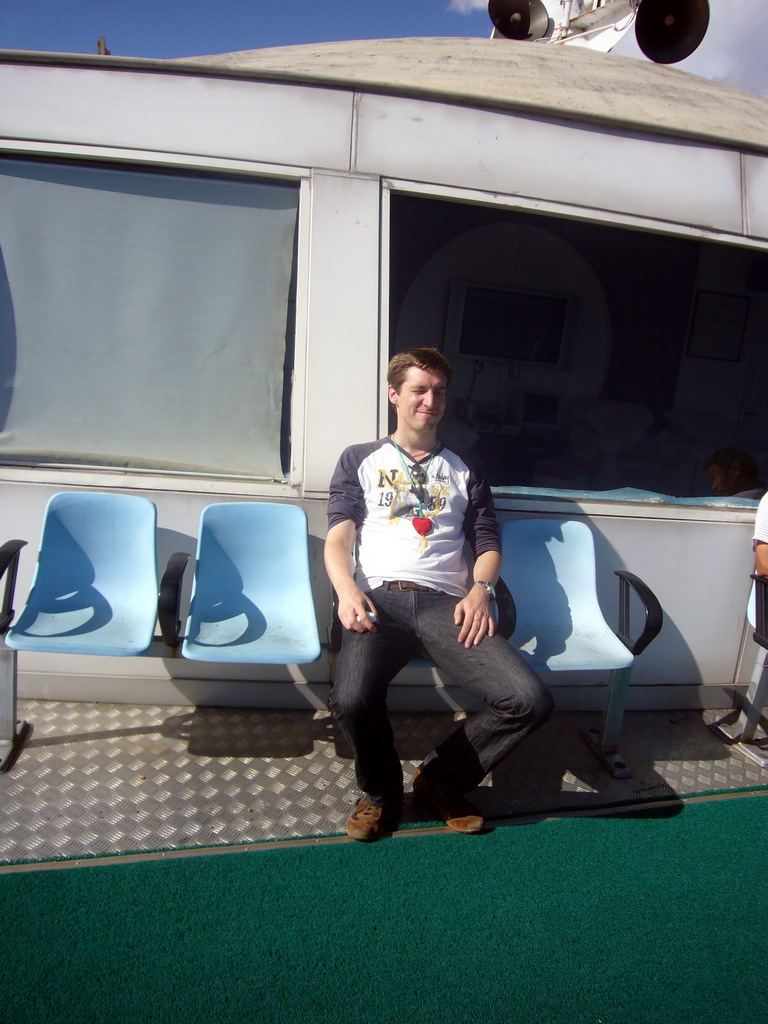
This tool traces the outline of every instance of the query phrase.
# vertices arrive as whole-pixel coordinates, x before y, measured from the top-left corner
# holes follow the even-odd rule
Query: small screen
[[[559,422],[559,396],[548,394],[529,394],[524,395],[523,400],[522,421],[526,426],[556,427]]]
[[[479,286],[465,285],[460,329],[454,354],[489,361],[521,361],[557,364],[561,362],[568,306],[567,297],[501,290]]]

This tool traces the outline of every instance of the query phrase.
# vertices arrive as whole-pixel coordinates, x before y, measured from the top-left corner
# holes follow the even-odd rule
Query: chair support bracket
[[[710,724],[709,728],[715,735],[729,745],[731,749],[763,768],[768,768],[768,750],[755,742],[746,740],[743,736],[744,731],[741,717],[736,722],[728,724],[723,721]]]
[[[17,652],[4,646],[0,639],[0,773],[6,773],[12,768],[24,744],[31,734],[32,728],[30,724],[16,719],[17,661]]]
[[[605,766],[614,778],[632,778],[632,773],[619,751],[615,749],[609,750],[602,748],[602,736],[599,729],[582,730],[582,735],[587,744]]]

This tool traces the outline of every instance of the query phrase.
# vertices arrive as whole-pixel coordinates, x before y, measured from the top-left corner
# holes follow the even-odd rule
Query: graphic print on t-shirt
[[[387,469],[377,468],[378,506],[389,510],[389,520],[393,525],[401,519],[410,519],[421,540],[419,546],[426,548],[433,524],[432,520],[446,507],[450,479],[444,474],[417,464],[408,467],[408,474],[400,467]]]

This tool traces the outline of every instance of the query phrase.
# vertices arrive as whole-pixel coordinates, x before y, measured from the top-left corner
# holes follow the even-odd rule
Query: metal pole
[[[0,643],[0,774],[8,771],[16,758],[24,742],[31,732],[31,726],[26,722],[17,720],[16,696],[17,692],[17,652]]]

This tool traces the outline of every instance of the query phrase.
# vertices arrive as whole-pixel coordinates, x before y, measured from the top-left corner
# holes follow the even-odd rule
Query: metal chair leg
[[[768,749],[764,749],[755,743],[755,736],[768,696],[768,668],[766,661],[768,654],[761,651],[758,656],[753,674],[745,696],[744,703],[736,721],[730,724],[723,719],[710,725],[710,729],[720,738],[730,745],[737,751],[763,768],[768,767]]]
[[[17,720],[16,696],[17,688],[17,652],[6,647],[0,642],[0,773],[5,773],[12,767],[24,743],[31,733],[31,724]]]
[[[631,778],[632,774],[618,750],[618,746],[622,725],[631,670],[632,666],[612,671],[610,676],[608,702],[604,713],[602,735],[599,729],[585,730],[582,734],[589,746],[615,778]]]

